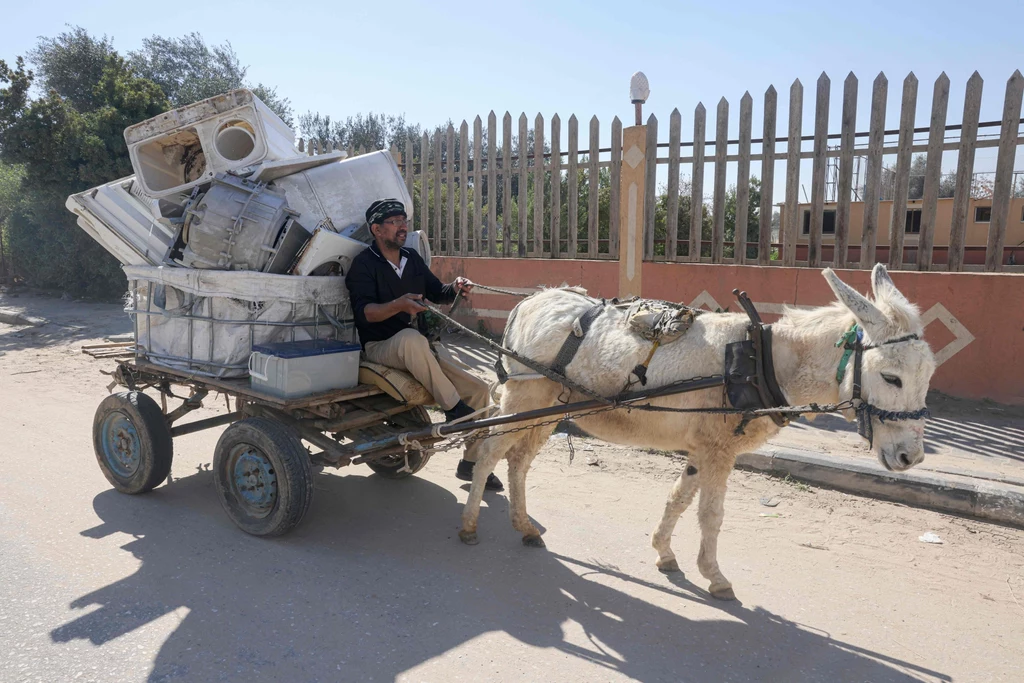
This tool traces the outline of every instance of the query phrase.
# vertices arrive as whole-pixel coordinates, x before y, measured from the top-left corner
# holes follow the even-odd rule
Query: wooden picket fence
[[[979,121],[983,80],[977,72],[968,80],[961,123],[946,124],[950,82],[944,73],[934,83],[929,126],[915,127],[919,82],[912,72],[903,82],[899,128],[884,129],[889,82],[882,73],[872,82],[869,130],[857,132],[858,79],[851,73],[844,82],[840,132],[828,133],[831,81],[823,72],[816,84],[813,134],[804,136],[803,109],[804,87],[798,79],[790,86],[787,137],[777,137],[777,91],[770,86],[763,96],[762,137],[753,139],[753,99],[748,92],[741,97],[738,136],[730,140],[728,100],[718,102],[713,140],[707,138],[707,113],[702,103],[695,106],[691,141],[682,141],[682,116],[677,108],[670,116],[668,142],[658,142],[659,120],[652,114],[646,121],[645,260],[820,267],[825,266],[870,268],[880,257],[895,269],[1020,271],[1024,266],[1005,264],[1007,227],[1014,190],[1014,160],[1020,138],[1024,76],[1016,70],[1006,83],[1001,121]],[[470,139],[467,121],[407,142],[404,150],[392,149],[414,201],[415,228],[427,233],[435,254],[466,256],[617,259],[621,192],[622,123],[616,116],[611,123],[609,147],[600,148],[601,126],[596,116],[589,121],[589,145],[580,149],[577,117],[570,117],[563,151],[561,119],[555,114],[547,126],[539,113],[532,123],[522,113],[515,137],[509,112],[503,116],[499,149],[496,115],[490,112],[485,129],[478,115]],[[987,245],[965,244],[976,149],[998,147]],[[913,153],[927,154],[920,230],[916,245],[905,244],[906,210],[891,210],[888,245],[878,245],[880,198],[885,190],[896,207],[907,207]],[[958,154],[949,243],[943,263],[933,258],[942,156],[948,150]],[[860,245],[849,245],[855,155],[866,161]],[[809,235],[800,241],[799,192],[802,160],[812,160]],[[750,164],[759,162],[761,198],[757,209],[758,235],[749,242],[744,219],[750,213]],[[780,239],[771,239],[776,163],[785,165]],[[726,240],[728,164],[736,162],[733,240]],[[836,202],[834,242],[823,245],[823,220],[827,193]],[[965,249],[985,250],[984,266],[965,263]],[[666,195],[658,195],[658,164],[668,166]],[[839,166],[836,187],[827,192],[827,165]],[[713,164],[710,198],[705,195],[705,165]],[[895,169],[883,167],[885,155],[896,155]],[[682,173],[688,170],[688,193],[680,192]],[[883,189],[883,171],[895,179]],[[309,154],[330,150],[309,145]],[[915,135],[927,133],[927,140],[915,141]],[[701,210],[680,210],[681,203]]]

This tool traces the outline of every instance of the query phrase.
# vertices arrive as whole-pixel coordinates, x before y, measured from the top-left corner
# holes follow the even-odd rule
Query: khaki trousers
[[[471,373],[468,366],[460,361],[442,345],[436,344],[436,355],[425,336],[412,328],[407,328],[386,340],[377,342],[367,342],[363,354],[367,360],[397,369],[407,371],[428,390],[443,409],[448,410],[455,406],[460,398],[476,411],[490,403],[489,385]],[[464,459],[475,463],[481,441],[477,441],[466,448]]]
[[[469,367],[460,361],[440,344],[436,344],[436,355],[425,337],[413,328],[407,328],[386,340],[366,343],[363,356],[373,362],[408,372],[428,390],[443,409],[450,410],[461,399],[476,411],[489,404],[489,385],[471,373]]]

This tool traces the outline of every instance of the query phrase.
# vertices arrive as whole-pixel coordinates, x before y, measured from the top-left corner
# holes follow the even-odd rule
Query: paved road
[[[658,574],[648,539],[681,461],[672,457],[576,440],[577,457],[570,466],[564,437],[553,437],[529,479],[530,513],[546,531],[547,550],[525,549],[508,523],[505,494],[487,496],[477,547],[462,546],[456,536],[465,489],[452,475],[457,454],[438,454],[421,476],[401,482],[383,481],[360,469],[325,472],[317,477],[315,501],[305,523],[283,540],[260,540],[239,532],[221,511],[207,468],[217,430],[178,439],[172,481],[146,496],[128,497],[112,491],[95,464],[90,437],[93,410],[106,393],[105,362],[89,360],[77,351],[83,341],[127,328],[114,307],[32,300],[34,312],[54,321],[35,332],[0,325],[0,572],[4,576],[0,616],[0,681],[604,681],[762,681],[1018,680],[1024,660],[1024,561],[1020,555],[1024,532],[736,472],[731,481],[719,558],[741,601],[714,602],[696,570],[697,532],[692,510],[683,517],[674,542],[686,578]],[[917,540],[929,530],[945,542],[937,546]],[[779,498],[777,508],[760,504],[764,496]]]

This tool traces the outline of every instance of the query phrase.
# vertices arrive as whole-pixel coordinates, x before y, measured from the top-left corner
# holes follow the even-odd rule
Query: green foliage
[[[366,115],[359,113],[342,120],[333,119],[328,115],[310,112],[298,116],[300,134],[304,139],[316,141],[322,147],[331,142],[337,148],[344,149],[348,148],[370,150],[389,149],[392,145],[404,154],[406,140],[418,141],[421,135],[420,127],[408,125],[403,115],[378,114],[371,111]],[[414,156],[418,158],[419,145],[414,145]]]
[[[53,38],[41,37],[35,48],[29,51],[28,56],[31,63],[35,65],[35,75],[43,92],[53,90],[73,107],[80,110],[91,110],[97,105],[92,88],[101,78],[109,57],[115,54],[111,39],[105,35],[101,38],[92,37],[83,27],[71,27],[66,31]]]
[[[131,66],[137,74],[157,84],[175,107],[187,105],[238,88],[249,88],[289,126],[293,125],[290,101],[277,93],[277,89],[260,83],[254,86],[246,81],[248,67],[243,65],[229,42],[218,45],[207,45],[201,34],[194,32],[179,38],[151,37],[143,40],[143,48],[128,54]]]
[[[52,88],[42,97],[31,101],[22,94],[33,83],[31,73],[0,66],[0,102],[21,102],[21,108],[0,105],[0,129],[3,133],[0,161],[8,165],[19,165],[22,176],[16,205],[11,208],[4,231],[5,255],[14,266],[15,275],[37,286],[64,290],[73,294],[100,297],[115,295],[124,290],[124,278],[116,261],[75,224],[75,217],[64,208],[66,196],[132,173],[123,136],[124,127],[166,111],[171,105],[157,85],[134,74],[123,58],[109,53],[98,79],[92,83],[90,96],[84,96],[86,80],[94,77],[89,70],[79,75],[84,81],[77,84],[65,73],[59,80],[63,89],[88,106],[76,107],[72,99]]]

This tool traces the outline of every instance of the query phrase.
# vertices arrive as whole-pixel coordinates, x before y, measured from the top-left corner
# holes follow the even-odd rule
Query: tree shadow
[[[418,477],[394,483],[377,477],[319,475],[316,498],[306,522],[285,538],[272,540],[249,537],[236,529],[219,508],[209,471],[199,471],[137,498],[107,491],[96,496],[93,507],[103,523],[81,533],[97,540],[118,533],[134,537],[122,547],[142,562],[137,572],[74,601],[71,608],[93,610],[51,632],[53,642],[83,639],[100,646],[175,611],[187,612],[156,656],[149,681],[250,679],[260,675],[281,680],[389,680],[490,632],[502,633],[538,648],[550,649],[618,674],[642,681],[712,680],[910,680],[923,675],[949,681],[948,676],[849,645],[763,610],[716,602],[684,578],[636,577],[597,561],[524,548],[508,529],[505,498],[488,496],[481,523],[483,545],[470,549],[456,538],[461,506],[450,491]],[[697,621],[606,585],[610,580],[670,595],[682,612],[693,602],[719,608],[722,618]],[[516,662],[517,671],[544,671],[549,658],[541,654],[535,662]]]
[[[102,336],[129,334],[133,331],[132,322],[123,311],[123,304],[84,302],[67,302],[55,297],[45,297],[37,295],[15,298],[0,295],[0,307],[47,320],[45,324],[38,326],[24,326],[0,325],[0,351],[16,351],[29,348],[37,348],[62,343],[72,343]]]

